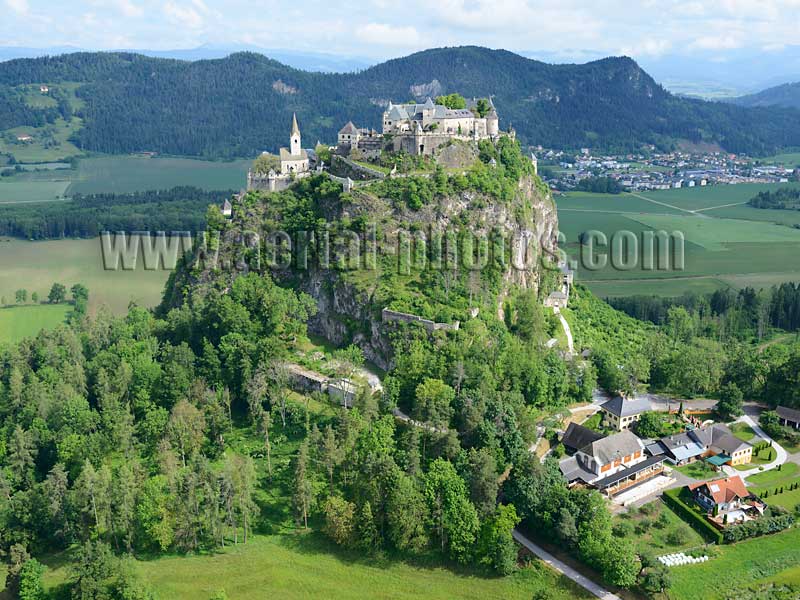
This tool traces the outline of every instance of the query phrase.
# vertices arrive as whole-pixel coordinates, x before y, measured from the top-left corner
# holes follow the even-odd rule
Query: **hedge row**
[[[712,542],[719,544],[723,544],[723,534],[718,530],[706,519],[705,515],[699,513],[690,506],[685,503],[680,497],[682,488],[677,488],[668,490],[663,493],[663,499],[667,505],[671,508],[699,533],[706,539]]]

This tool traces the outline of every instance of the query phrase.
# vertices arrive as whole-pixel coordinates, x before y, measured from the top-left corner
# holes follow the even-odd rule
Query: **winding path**
[[[569,324],[561,313],[559,307],[553,307],[554,313],[558,316],[567,339],[568,351],[570,355],[574,355],[574,345],[573,338]]]
[[[620,597],[612,593],[583,575],[536,544],[523,535],[518,529],[514,529],[513,534],[514,539],[548,565],[557,571],[573,581],[597,597],[603,600],[622,600]]]

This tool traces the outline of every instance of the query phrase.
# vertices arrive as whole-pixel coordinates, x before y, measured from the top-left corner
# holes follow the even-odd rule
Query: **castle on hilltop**
[[[468,140],[496,139],[500,136],[498,115],[491,98],[480,100],[474,99],[466,101],[466,107],[462,109],[452,109],[440,104],[436,104],[428,97],[425,103],[396,104],[390,103],[383,114],[382,133],[357,127],[350,121],[338,133],[338,152],[348,154],[355,149],[364,158],[377,158],[382,150],[403,151],[413,155],[432,155],[436,149],[452,140]]]
[[[275,165],[266,172],[249,170],[247,177],[247,190],[278,191],[286,188],[297,179],[310,175],[310,159],[307,151],[302,148],[301,141],[301,135],[296,116],[293,113],[289,148],[281,147],[279,151],[279,163]],[[265,151],[262,156],[269,155]]]

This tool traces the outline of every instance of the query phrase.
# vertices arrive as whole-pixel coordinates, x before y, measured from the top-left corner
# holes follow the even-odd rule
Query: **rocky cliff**
[[[181,268],[173,278],[165,302],[175,305],[197,299],[207,285],[225,287],[241,272],[260,268],[281,283],[313,296],[319,311],[309,322],[309,329],[338,345],[355,343],[363,348],[367,357],[382,368],[389,368],[393,356],[389,333],[395,325],[382,322],[381,310],[387,307],[442,322],[466,321],[478,314],[485,318],[496,318],[498,304],[515,288],[529,288],[541,294],[553,289],[556,274],[541,259],[552,256],[556,249],[557,213],[548,188],[530,171],[499,191],[460,175],[445,176],[441,171],[437,175],[393,179],[359,187],[346,194],[324,174],[303,180],[288,191],[273,194],[250,192],[235,202],[233,218],[220,222],[222,233],[217,268]],[[269,264],[278,246],[276,230],[287,231],[293,239],[292,264]],[[481,268],[470,269],[463,261],[470,247],[462,245],[468,236],[472,241],[473,256],[482,256],[479,245],[488,257]],[[417,255],[404,240],[425,239],[427,244]],[[330,240],[331,262],[326,266],[321,241],[326,236]],[[418,270],[403,259],[424,256],[428,263]],[[442,240],[442,266],[436,266],[437,240]],[[356,245],[361,254],[358,261],[342,264],[356,253]],[[449,247],[447,231],[458,243]],[[296,241],[302,237],[307,243],[303,248]],[[487,170],[490,183],[495,174]]]

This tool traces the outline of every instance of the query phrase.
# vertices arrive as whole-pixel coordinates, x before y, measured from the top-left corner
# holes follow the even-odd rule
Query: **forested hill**
[[[800,109],[800,82],[788,83],[763,90],[763,91],[753,94],[732,99],[733,103],[743,106],[752,107],[778,106],[787,107],[791,107]]]
[[[379,126],[383,104],[390,99],[400,101],[456,91],[468,96],[494,96],[503,128],[512,123],[524,143],[571,149],[587,146],[598,149],[628,150],[648,143],[667,149],[678,139],[715,143],[730,151],[763,154],[797,144],[800,139],[800,110],[776,108],[751,108],[679,98],[667,92],[629,58],[609,58],[581,65],[552,65],[524,58],[506,51],[472,47],[432,49],[387,62],[354,74],[324,74],[299,71],[257,54],[239,52],[224,59],[187,62],[122,53],[81,53],[0,63],[0,95],[6,108],[0,110],[0,131],[42,119],[37,110],[24,109],[25,95],[13,93],[16,85],[77,81],[84,127],[75,135],[75,143],[87,150],[116,153],[144,151],[211,157],[250,156],[264,149],[273,150],[286,142],[292,111],[297,111],[306,145],[311,146],[317,139],[332,142],[340,126],[351,119],[360,126]]]

